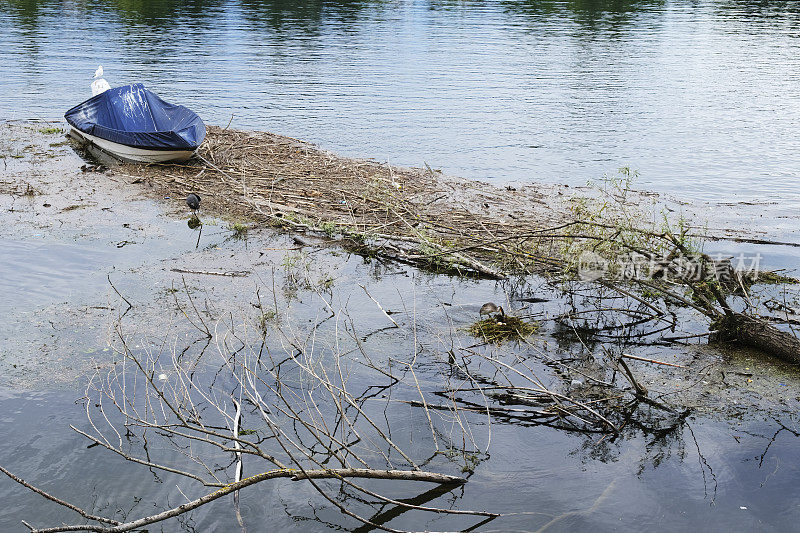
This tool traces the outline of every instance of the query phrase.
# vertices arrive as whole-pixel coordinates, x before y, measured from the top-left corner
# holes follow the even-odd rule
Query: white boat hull
[[[188,160],[194,153],[194,150],[150,150],[133,147],[113,142],[81,132],[73,127],[69,133],[75,138],[98,148],[121,160],[130,162],[147,163],[179,162]]]

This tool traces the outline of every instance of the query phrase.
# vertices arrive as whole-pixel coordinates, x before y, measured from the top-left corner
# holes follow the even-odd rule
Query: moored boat
[[[121,160],[146,163],[184,161],[191,157],[202,142],[206,133],[204,124],[198,115],[186,107],[168,103],[139,83],[113,88],[109,88],[67,111],[65,118],[71,127],[70,133],[73,137],[97,147]]]

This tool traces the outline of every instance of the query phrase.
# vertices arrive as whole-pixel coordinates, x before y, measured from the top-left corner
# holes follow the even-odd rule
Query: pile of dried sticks
[[[510,271],[535,271],[549,259],[532,252],[527,244],[533,237],[540,240],[543,229],[563,222],[564,218],[545,201],[546,194],[532,188],[503,191],[484,184],[446,177],[431,169],[398,168],[372,161],[344,158],[295,139],[264,132],[247,132],[210,127],[206,141],[200,149],[197,158],[184,165],[124,167],[121,172],[147,182],[160,196],[181,197],[192,191],[202,194],[205,211],[230,218],[236,217],[341,236],[361,246],[371,243],[370,251],[442,271],[472,272],[487,277],[502,278]]]

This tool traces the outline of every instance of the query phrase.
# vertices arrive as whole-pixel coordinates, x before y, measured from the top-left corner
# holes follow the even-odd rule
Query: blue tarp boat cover
[[[79,131],[113,142],[137,148],[155,150],[194,150],[201,144],[206,134],[205,126],[200,117],[186,107],[166,102],[140,84],[133,84],[110,89],[85,101],[66,112],[65,117],[68,123]]]

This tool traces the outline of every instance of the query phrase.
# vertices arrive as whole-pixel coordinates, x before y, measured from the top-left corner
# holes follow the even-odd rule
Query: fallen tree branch
[[[418,481],[445,484],[460,485],[466,483],[466,478],[430,472],[394,470],[351,469],[308,470],[304,473],[297,469],[278,469],[265,472],[228,485],[212,493],[165,511],[146,517],[108,527],[90,524],[61,526],[37,529],[32,529],[30,533],[53,533],[73,531],[83,531],[103,533],[120,533],[133,530],[183,514],[224,496],[268,479],[283,478],[288,478],[294,481],[305,479],[327,479],[362,478]]]
[[[726,341],[735,341],[749,347],[759,349],[790,363],[800,364],[800,340],[795,335],[778,329],[765,321],[758,318],[738,313],[734,313],[721,318],[716,325],[720,328],[719,340]]]

